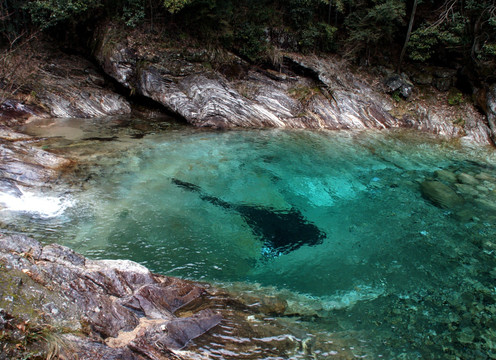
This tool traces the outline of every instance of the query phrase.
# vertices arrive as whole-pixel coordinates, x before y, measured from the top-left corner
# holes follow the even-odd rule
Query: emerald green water
[[[357,356],[392,359],[496,358],[496,156],[492,149],[467,147],[408,132],[322,132],[277,130],[212,132],[180,127],[139,139],[127,140],[119,151],[93,158],[87,181],[69,196],[75,204],[55,218],[34,218],[28,214],[21,215],[30,219],[33,234],[48,234],[52,239],[92,258],[128,258],[145,265],[155,272],[230,286],[240,283],[296,301],[294,308],[300,308],[301,321],[312,331],[341,334],[350,342]],[[238,210],[241,205],[284,212],[294,209],[300,212],[305,223],[315,225],[326,236],[321,243],[301,246],[290,252],[267,256],[267,242]],[[430,179],[441,181],[458,192],[465,202],[457,207],[439,208],[422,196],[419,184]],[[208,201],[198,193],[176,186],[172,178],[199,186],[203,193],[234,205],[230,209]],[[458,177],[464,172],[478,181],[470,185],[440,177],[438,170],[446,170]],[[315,358],[334,358],[337,354],[321,353],[316,349]]]

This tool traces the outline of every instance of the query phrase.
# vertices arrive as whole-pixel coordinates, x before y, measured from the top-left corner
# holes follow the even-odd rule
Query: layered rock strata
[[[280,56],[278,67],[280,71],[259,68],[224,50],[214,51],[205,49],[198,45],[167,44],[157,36],[132,33],[126,36],[114,26],[108,25],[96,32],[94,54],[104,71],[131,92],[151,98],[195,126],[220,128],[251,127],[305,128],[316,129],[353,129],[410,127],[450,137],[463,137],[479,143],[488,143],[490,132],[482,116],[473,116],[470,110],[466,119],[452,118],[452,109],[441,112],[420,106],[408,112],[408,116],[394,115],[395,104],[382,88],[353,73],[348,65],[335,57],[315,56],[287,53]]]

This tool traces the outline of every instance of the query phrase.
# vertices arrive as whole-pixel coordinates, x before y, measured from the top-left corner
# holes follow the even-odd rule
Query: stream
[[[220,131],[195,129],[169,120],[118,117],[90,120],[52,119],[26,125],[21,131],[41,137],[40,147],[81,161],[79,169],[59,187],[39,196],[43,204],[35,208],[35,200],[12,204],[1,211],[1,226],[8,232],[24,232],[45,243],[57,242],[94,259],[131,259],[158,273],[211,283],[239,294],[270,294],[287,302],[288,310],[282,315],[306,329],[312,338],[342,339],[333,351],[317,342],[311,352],[311,359],[357,358],[414,359],[496,358],[496,153],[490,148],[471,146],[409,131],[364,131],[242,130]],[[442,206],[420,190],[425,181],[442,182],[461,199],[455,206]],[[224,358],[220,352],[199,341],[193,345],[213,358]]]

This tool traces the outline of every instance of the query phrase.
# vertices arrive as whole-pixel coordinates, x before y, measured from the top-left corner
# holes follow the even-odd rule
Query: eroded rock
[[[145,45],[131,36],[124,38],[108,27],[101,30],[97,36],[98,45],[95,54],[105,71],[123,85],[160,103],[195,126],[221,128],[244,127],[258,127],[347,129],[386,128],[397,126],[399,122],[387,112],[387,104],[377,100],[381,97],[369,87],[351,74],[343,77],[344,70],[340,63],[331,58],[326,59],[301,56],[297,54],[286,54],[284,59],[287,74],[276,74],[253,67],[234,55],[226,52],[221,59],[212,59],[210,52],[200,49],[165,48],[159,44],[157,39],[152,39],[150,44]],[[232,76],[232,72],[225,69],[243,69]]]
[[[45,292],[51,293],[48,309],[57,316],[50,317],[53,327],[59,323],[58,319],[70,320],[90,329],[95,335],[103,339],[114,338],[121,332],[128,332],[138,327],[142,317],[161,320],[165,330],[160,330],[160,346],[146,337],[157,336],[145,328],[134,337],[135,342],[143,341],[156,347],[157,352],[169,345],[177,349],[184,347],[190,340],[203,334],[220,323],[223,317],[212,310],[204,310],[190,316],[178,319],[174,312],[205,294],[205,290],[190,282],[154,275],[140,265],[127,261],[95,261],[89,260],[65,247],[57,245],[50,245],[43,247],[37,242],[23,236],[0,236],[0,262],[23,276],[17,283],[23,283],[22,294],[15,291],[12,295],[12,309],[25,298],[40,295],[31,294],[31,290],[42,295],[41,299],[46,298]],[[118,351],[81,339],[74,342],[82,347],[78,352],[90,354],[96,351],[107,355],[104,359],[117,358],[141,359],[140,355],[123,343]],[[165,351],[161,354],[166,358],[169,352]],[[80,359],[88,359],[93,358],[86,355]],[[0,300],[0,307],[4,307]]]

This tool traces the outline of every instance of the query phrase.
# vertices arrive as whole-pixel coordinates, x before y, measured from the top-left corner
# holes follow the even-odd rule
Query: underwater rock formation
[[[246,222],[251,228],[254,234],[260,237],[264,242],[263,255],[266,257],[273,257],[290,252],[299,248],[304,245],[310,246],[314,246],[322,243],[327,235],[316,226],[305,219],[299,210],[295,208],[287,210],[279,210],[267,207],[243,204],[238,205],[228,203],[216,197],[206,194],[199,186],[176,179],[172,179],[172,183],[182,188],[199,194],[201,199],[228,210],[236,211],[244,218]]]

